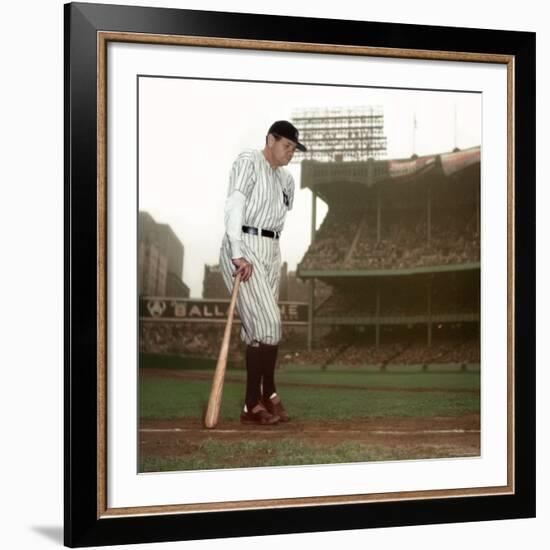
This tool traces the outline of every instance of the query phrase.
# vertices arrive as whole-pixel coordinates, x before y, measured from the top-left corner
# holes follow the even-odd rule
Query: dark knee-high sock
[[[264,398],[269,398],[272,394],[276,392],[275,377],[275,372],[278,350],[278,345],[262,344],[260,344],[262,359],[263,389],[262,393]]]
[[[261,396],[261,386],[262,372],[261,351],[260,346],[256,346],[248,345],[246,349],[246,368],[247,372],[246,391],[245,401],[248,412],[259,403]]]

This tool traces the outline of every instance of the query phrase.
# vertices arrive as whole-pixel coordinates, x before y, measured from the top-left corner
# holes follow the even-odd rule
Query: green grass
[[[207,440],[193,448],[186,456],[159,457],[155,456],[143,457],[140,463],[140,472],[175,471],[230,468],[302,465],[366,462],[373,461],[430,458],[449,457],[449,450],[445,448],[435,449],[431,446],[417,449],[412,457],[410,450],[397,447],[387,447],[356,442],[345,442],[328,447],[294,440],[221,442]]]
[[[352,369],[328,370],[313,370],[300,367],[291,367],[277,370],[276,381],[280,384],[313,384],[353,386],[366,389],[384,388],[407,389],[426,389],[433,388],[453,390],[459,389],[470,390],[478,390],[480,386],[480,376],[478,372],[376,372],[365,370]],[[243,369],[227,372],[231,378],[245,380],[246,374]]]
[[[139,368],[157,368],[179,370],[211,370],[215,368],[216,360],[202,357],[184,357],[179,355],[153,354],[139,353]],[[291,363],[285,363],[281,370],[295,372],[345,372],[380,373],[380,365],[366,365],[352,368],[338,364],[330,365],[313,364],[309,365],[295,365]],[[419,364],[411,365],[391,364],[386,367],[386,374],[393,373],[401,373],[406,374],[422,372],[424,365]],[[427,366],[428,372],[433,373],[450,373],[460,371],[462,364],[432,364]],[[244,361],[237,362],[228,361],[227,371],[244,372]],[[466,364],[468,372],[479,373],[479,364]]]
[[[185,381],[166,379],[145,378],[140,381],[140,415],[142,419],[202,418],[206,408],[212,382],[206,381]],[[242,404],[243,387],[239,384],[225,384],[222,403],[221,417],[230,420],[238,420]]]
[[[353,370],[329,371],[319,371],[315,376],[315,383],[353,385],[369,388],[385,387],[398,388],[435,388],[458,389],[479,389],[479,373],[452,373],[411,372],[407,373],[397,372],[389,372],[385,373]],[[311,383],[312,376],[310,372],[294,369],[287,369],[277,373],[277,379],[282,383]]]
[[[278,390],[283,399],[286,408],[291,411],[293,416],[303,421],[312,420],[344,420],[364,418],[451,416],[479,412],[479,393],[423,392],[401,392],[395,379],[396,391],[363,391],[355,389],[284,386],[283,380],[280,376]],[[195,381],[159,378],[143,378],[140,383],[140,415],[142,419],[202,418],[207,402],[211,385],[211,381]],[[238,420],[243,401],[244,385],[227,382],[224,387],[222,406],[220,417],[226,420]],[[382,375],[375,378],[379,386],[389,386],[388,380],[395,375]],[[306,379],[311,383],[316,383],[324,378],[317,373]],[[353,376],[342,375],[348,384],[357,384]],[[439,379],[434,379],[436,386],[440,386]],[[408,380],[410,389],[413,380]],[[335,378],[330,378],[332,385]],[[371,382],[370,387],[377,387]],[[418,377],[427,376],[420,373]],[[464,377],[472,377],[468,373]],[[406,375],[409,379],[413,375]]]
[[[156,368],[182,370],[210,370],[215,368],[216,360],[207,358],[197,357],[184,357],[176,355],[154,354],[150,354],[140,353],[139,358],[139,368]],[[228,363],[228,369],[233,367],[232,363]]]

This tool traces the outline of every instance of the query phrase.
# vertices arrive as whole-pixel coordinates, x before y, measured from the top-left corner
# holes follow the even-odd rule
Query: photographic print
[[[253,535],[525,517],[534,515],[533,375],[529,327],[533,324],[532,246],[534,107],[534,35],[528,33],[296,18],[269,16],[84,4],[66,5],[65,231],[66,241],[65,511],[67,544],[74,546]]]
[[[139,246],[138,252],[139,324],[139,463],[141,472],[468,457],[480,455],[480,215],[481,93],[470,90],[433,90],[183,78],[141,75],[138,80]],[[206,430],[203,422],[227,319],[234,273],[239,269],[230,259],[244,257],[253,267],[248,279],[240,283],[217,424]],[[231,203],[237,196],[246,203],[238,225],[280,232],[280,237],[239,232],[229,240]],[[272,135],[293,146],[289,157],[272,159]],[[270,125],[282,120],[298,134],[281,138]]]

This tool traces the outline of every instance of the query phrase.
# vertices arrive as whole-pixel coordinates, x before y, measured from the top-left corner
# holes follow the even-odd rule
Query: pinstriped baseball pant
[[[243,233],[242,238],[242,245],[243,255],[253,266],[252,275],[247,282],[241,283],[236,304],[236,308],[242,324],[241,329],[241,340],[250,346],[255,342],[274,345],[278,344],[282,335],[282,329],[280,311],[278,305],[281,260],[279,240]],[[233,287],[235,266],[231,263],[231,249],[228,237],[225,235],[220,252],[220,267],[225,284],[230,294]]]

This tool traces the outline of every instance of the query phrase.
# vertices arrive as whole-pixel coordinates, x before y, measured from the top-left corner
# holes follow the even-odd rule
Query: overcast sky
[[[471,93],[336,87],[303,85],[208,81],[140,77],[139,97],[139,209],[147,211],[160,223],[168,223],[182,242],[185,250],[183,280],[191,288],[191,297],[201,297],[204,264],[217,264],[220,245],[224,233],[223,211],[231,165],[235,157],[245,148],[263,149],[266,131],[274,120],[290,119],[295,109],[322,107],[359,107],[378,105],[383,108],[388,159],[410,157],[413,152],[413,121],[416,116],[415,152],[420,155],[450,151],[455,147],[465,148],[481,144],[481,95]],[[281,240],[282,258],[289,263],[289,270],[295,270],[310,242],[311,194],[309,190],[300,190],[300,164],[292,163],[287,167],[294,176],[296,184],[295,208],[288,214]],[[326,206],[319,200],[317,211],[318,226],[326,212]]]

